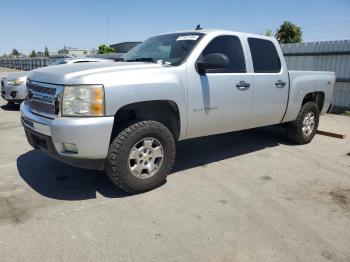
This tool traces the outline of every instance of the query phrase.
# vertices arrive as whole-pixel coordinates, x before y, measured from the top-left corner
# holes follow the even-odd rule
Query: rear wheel
[[[138,193],[150,190],[157,187],[163,183],[171,170],[175,159],[175,141],[169,129],[159,122],[153,121],[141,121],[130,125],[123,129],[116,137],[110,146],[106,162],[106,171],[108,176],[112,182],[123,190],[129,193]]]
[[[315,135],[317,131],[319,120],[319,109],[317,104],[313,102],[306,102],[301,108],[298,115],[296,120],[290,123],[287,128],[288,138],[292,141],[299,144],[305,144],[311,142]]]

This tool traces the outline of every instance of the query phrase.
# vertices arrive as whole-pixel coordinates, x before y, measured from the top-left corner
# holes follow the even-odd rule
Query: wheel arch
[[[179,109],[177,103],[171,100],[152,100],[150,101],[143,101],[127,104],[118,109],[114,116],[114,122],[110,141],[111,143],[116,136],[128,123],[139,120],[150,120],[157,121],[163,124],[170,130],[173,135],[175,142],[179,139],[181,127],[181,121]]]
[[[306,104],[308,102],[314,102],[318,105],[319,111],[320,113],[322,110],[324,105],[325,93],[321,91],[314,91],[316,92],[312,92],[305,94],[305,95],[302,102],[302,105]]]

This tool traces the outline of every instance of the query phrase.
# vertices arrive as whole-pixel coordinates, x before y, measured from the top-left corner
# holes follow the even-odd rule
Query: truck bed
[[[295,120],[298,113],[304,97],[309,93],[316,92],[322,92],[324,97],[323,107],[320,113],[325,114],[331,105],[334,91],[335,81],[336,77],[334,72],[322,71],[296,71],[292,70],[288,71],[290,84],[289,87],[290,89],[288,103],[286,113],[282,121],[283,122],[287,122]]]

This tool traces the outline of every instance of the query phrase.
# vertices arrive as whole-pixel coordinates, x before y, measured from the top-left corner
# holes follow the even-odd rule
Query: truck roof
[[[165,33],[164,34],[181,33],[201,33],[209,35],[210,34],[234,34],[238,36],[252,37],[257,38],[266,39],[271,40],[276,38],[272,37],[262,35],[244,32],[235,31],[220,29],[203,29],[197,30],[191,29],[193,30],[184,30],[171,32]],[[159,34],[159,35],[163,35],[163,34]]]

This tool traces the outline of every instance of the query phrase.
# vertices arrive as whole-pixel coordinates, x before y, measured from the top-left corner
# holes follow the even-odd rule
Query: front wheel
[[[299,144],[305,144],[311,142],[315,135],[316,134],[319,122],[319,109],[317,104],[313,102],[307,102],[302,106],[296,119],[296,120],[290,123],[287,128],[288,138],[292,141]]]
[[[163,183],[171,170],[175,159],[175,142],[172,134],[167,127],[160,123],[155,121],[141,121],[130,125],[121,131],[111,143],[106,161],[106,172],[111,181],[121,189],[129,193],[138,193],[147,191],[157,187]]]

